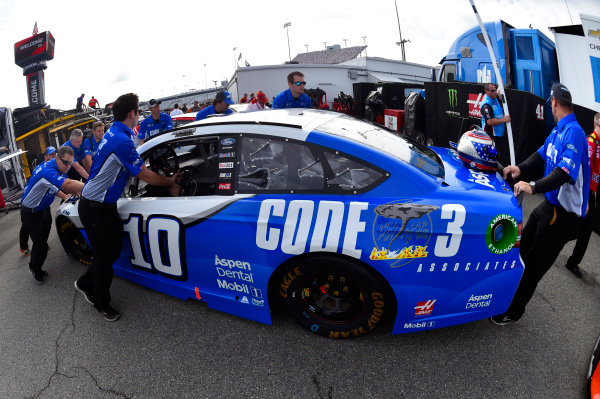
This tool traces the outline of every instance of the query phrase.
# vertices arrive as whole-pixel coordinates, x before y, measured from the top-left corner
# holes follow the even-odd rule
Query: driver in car
[[[132,129],[137,125],[140,113],[138,95],[130,93],[119,97],[113,104],[114,122],[99,144],[90,172],[89,178],[83,188],[79,208],[79,214],[92,248],[93,258],[91,267],[74,283],[76,289],[84,294],[87,301],[91,304],[109,321],[116,321],[121,314],[111,306],[110,288],[113,275],[113,265],[120,255],[122,243],[123,227],[117,209],[117,201],[122,193],[130,175],[143,180],[152,185],[167,187],[171,195],[178,196],[180,192],[180,186],[176,182],[180,174],[166,177],[147,169],[143,160],[137,152],[132,140]]]

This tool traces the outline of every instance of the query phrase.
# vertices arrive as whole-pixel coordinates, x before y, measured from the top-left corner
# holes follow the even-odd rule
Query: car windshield
[[[443,165],[438,155],[431,149],[400,137],[393,132],[382,126],[378,126],[347,116],[340,116],[317,127],[316,130],[321,131],[350,139],[384,152],[400,159],[437,178],[444,178],[445,176]]]

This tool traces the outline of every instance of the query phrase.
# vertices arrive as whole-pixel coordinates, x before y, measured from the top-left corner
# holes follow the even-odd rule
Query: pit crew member
[[[198,112],[195,118],[196,121],[201,120],[206,118],[210,115],[217,114],[221,114],[228,115],[234,113],[228,106],[235,103],[234,102],[229,92],[225,91],[219,91],[216,95],[213,101],[213,105],[207,107]]]
[[[525,311],[525,307],[532,297],[539,282],[555,261],[565,244],[574,237],[586,213],[588,199],[590,176],[590,164],[585,133],[577,122],[573,111],[572,96],[566,86],[557,83],[552,86],[550,98],[553,116],[557,124],[545,141],[544,145],[524,162],[517,166],[509,165],[503,171],[505,179],[510,173],[514,179],[543,166],[544,177],[536,181],[519,181],[513,189],[516,196],[523,192],[529,195],[544,193],[545,199],[532,213],[523,230],[520,248],[520,253],[525,265],[524,273],[511,304],[506,312],[489,318],[494,324],[501,325],[519,321]]]
[[[311,99],[304,93],[306,82],[304,79],[304,74],[298,71],[294,71],[287,75],[287,80],[289,89],[282,92],[275,97],[272,108],[276,109],[281,108],[311,108]]]
[[[600,178],[600,113],[596,113],[594,117],[594,130],[587,136],[588,146],[588,154],[590,158],[591,174],[589,198],[589,210],[584,220],[580,229],[577,233],[577,238],[575,247],[565,266],[569,270],[578,278],[582,278],[582,274],[578,266],[582,260],[587,248],[593,227],[593,222],[597,209],[597,189]]]
[[[22,231],[32,238],[32,248],[29,269],[35,281],[40,284],[44,283],[47,272],[42,269],[48,250],[47,240],[50,232],[52,218],[50,212],[50,206],[57,195],[65,200],[68,196],[59,190],[71,193],[81,193],[84,183],[67,178],[66,174],[74,161],[74,153],[71,147],[63,146],[58,149],[57,157],[38,166],[34,171],[25,189],[21,203],[21,213]]]
[[[81,163],[85,157],[84,147],[82,146],[83,140],[83,132],[79,129],[74,129],[71,134],[70,139],[63,144],[63,146],[67,146],[73,149],[74,153],[74,157],[73,168],[68,171],[68,178],[75,180],[88,179],[89,175],[87,171],[84,168]]]
[[[79,214],[92,248],[93,258],[92,264],[85,274],[75,281],[75,288],[84,294],[87,301],[92,304],[108,321],[115,321],[120,317],[120,313],[110,306],[111,299],[110,290],[113,274],[112,266],[119,256],[122,244],[123,229],[116,205],[130,175],[135,176],[154,186],[167,187],[173,196],[179,195],[180,187],[176,182],[177,174],[167,178],[148,169],[138,154],[131,139],[132,129],[137,125],[140,112],[138,95],[131,93],[118,97],[113,106],[114,122],[101,141],[90,172],[90,177],[83,188],[82,195],[78,208]]]
[[[160,112],[160,106],[161,102],[154,99],[149,100],[149,108],[151,115],[144,119],[141,123],[139,129],[138,137],[140,141],[140,145],[142,144],[151,137],[167,130],[171,130],[173,126],[172,118],[168,114]]]

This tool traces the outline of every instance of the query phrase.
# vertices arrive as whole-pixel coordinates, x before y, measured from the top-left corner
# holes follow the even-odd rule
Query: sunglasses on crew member
[[[65,166],[69,166],[73,164],[75,162],[73,161],[67,161],[59,157],[57,157]]]
[[[304,86],[308,83],[305,81],[298,81],[293,83],[297,86]]]

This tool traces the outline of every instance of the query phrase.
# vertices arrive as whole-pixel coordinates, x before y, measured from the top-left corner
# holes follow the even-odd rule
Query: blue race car
[[[182,197],[169,197],[168,192],[133,178],[118,203],[125,234],[122,254],[113,267],[118,276],[181,299],[193,298],[206,302],[211,308],[271,325],[270,307],[278,300],[295,321],[316,334],[337,339],[360,336],[379,326],[385,318],[395,318],[393,333],[415,332],[473,321],[502,313],[508,308],[524,270],[518,251],[523,211],[509,186],[497,172],[485,173],[466,167],[453,149],[425,147],[400,137],[384,128],[334,112],[300,109],[244,113],[204,120],[158,135],[137,149],[150,169],[166,175],[181,173]],[[91,262],[91,252],[78,214],[77,203],[65,203],[57,210],[56,225],[65,251],[84,263]]]

